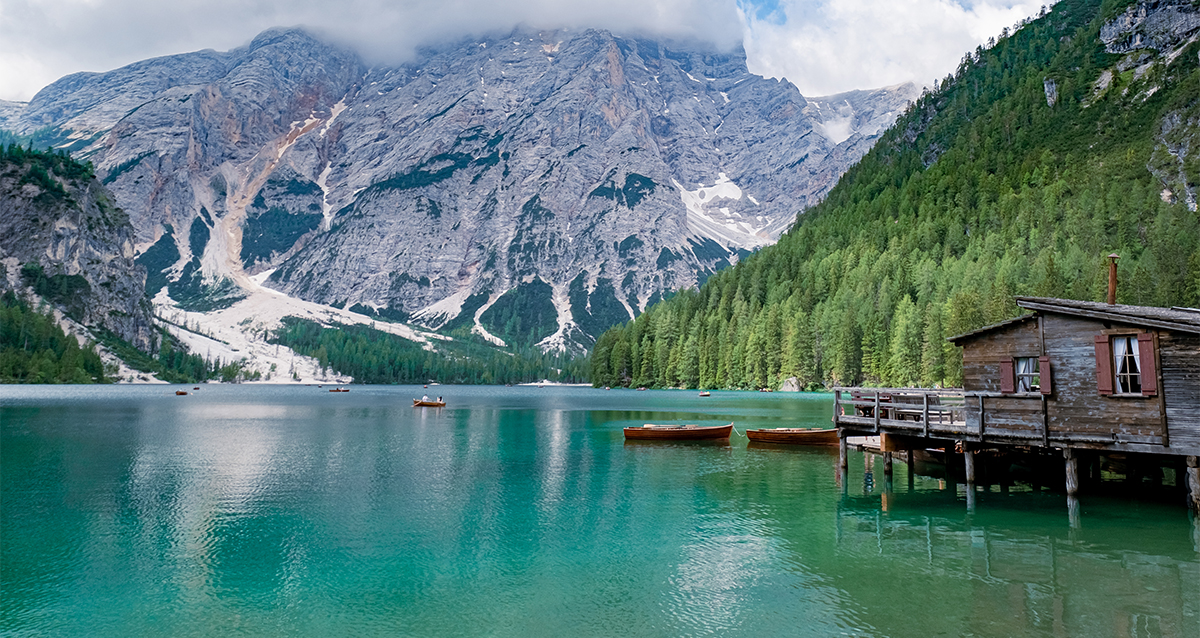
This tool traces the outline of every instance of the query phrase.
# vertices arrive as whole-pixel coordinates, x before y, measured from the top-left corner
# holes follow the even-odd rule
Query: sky
[[[954,70],[965,53],[1022,19],[1037,14],[1045,0],[318,0],[0,0],[0,99],[27,101],[46,84],[77,71],[106,71],[146,58],[205,49],[227,50],[247,43],[260,31],[275,26],[305,26],[328,39],[355,47],[369,63],[388,64],[411,60],[417,47],[476,34],[506,30],[520,23],[541,27],[598,27],[620,32],[653,33],[678,38],[699,38],[726,49],[743,44],[751,72],[792,81],[807,97],[914,81],[926,85]]]

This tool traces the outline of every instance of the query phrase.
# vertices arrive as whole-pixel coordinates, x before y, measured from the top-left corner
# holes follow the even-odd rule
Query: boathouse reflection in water
[[[1040,519],[1061,517],[1061,493],[1042,492],[1025,485],[991,486],[981,491],[949,478],[918,477],[929,489],[913,489],[913,473],[897,468],[909,476],[906,489],[897,492],[889,476],[876,483],[876,455],[863,454],[862,495],[842,493],[835,516],[839,563],[876,561],[883,575],[908,574],[905,584],[889,583],[876,579],[839,578],[838,585],[863,606],[906,604],[923,599],[916,590],[924,581],[952,579],[961,586],[960,615],[953,625],[965,635],[981,635],[1192,636],[1200,622],[1200,519],[1181,513],[1178,524],[1150,531],[1161,554],[1145,553],[1146,535],[1106,523],[1114,518],[1131,518],[1130,503],[1122,499],[1098,504],[1090,525],[1065,524],[1045,526]],[[915,635],[912,627],[879,627],[882,634]],[[1036,526],[1045,532],[1040,536],[1029,533]],[[844,486],[853,476],[838,476]]]

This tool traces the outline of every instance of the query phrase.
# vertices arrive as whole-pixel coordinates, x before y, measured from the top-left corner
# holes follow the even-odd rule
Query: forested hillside
[[[49,313],[32,308],[8,290],[0,295],[0,383],[82,383],[107,382],[103,364],[92,343],[82,348],[74,336],[66,334]]]
[[[1132,2],[1064,0],[1046,14],[965,57],[956,72],[921,98],[818,206],[806,213],[779,243],[710,278],[699,291],[685,291],[599,338],[591,362],[593,384],[735,388],[777,387],[783,378],[797,376],[803,388],[830,384],[959,385],[961,356],[944,338],[1019,314],[1013,295],[1038,295],[1102,301],[1106,283],[1105,254],[1120,253],[1120,303],[1200,306],[1200,219],[1195,206],[1200,176],[1200,45],[1191,21],[1160,21],[1152,34],[1126,11]],[[1186,17],[1198,9],[1190,2],[1148,4],[1151,16],[1165,6]]]

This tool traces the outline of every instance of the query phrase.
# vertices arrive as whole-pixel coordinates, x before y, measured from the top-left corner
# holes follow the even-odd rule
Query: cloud
[[[509,29],[522,23],[543,27],[583,26],[702,39],[726,48],[739,44],[742,35],[737,10],[731,0],[615,0],[576,2],[541,0],[293,0],[0,0],[0,98],[28,100],[38,89],[70,72],[108,70],[145,58],[210,48],[224,51],[247,43],[258,33],[273,26],[303,26],[337,41],[353,45],[371,62],[400,62],[411,57],[417,47],[445,39]]]
[[[928,82],[954,68],[963,53],[1036,9],[1038,3],[1009,0],[975,0],[969,9],[948,0],[429,0],[171,0],[0,0],[0,98],[28,100],[38,89],[71,72],[109,70],[141,59],[210,48],[224,51],[247,43],[259,32],[273,26],[305,26],[333,40],[354,46],[371,63],[394,63],[411,58],[417,47],[447,39],[511,29],[514,25],[594,27],[626,32],[647,32],[682,38],[699,38],[727,49],[744,39],[752,71],[790,80],[810,95],[877,86],[912,79]]]
[[[879,87],[910,81],[926,85],[954,70],[964,54],[1024,18],[1037,14],[1043,0],[977,0],[966,6],[950,0],[771,0],[774,9],[764,15],[759,4],[744,3],[740,9],[745,27],[745,43],[751,72],[771,77],[785,77],[808,96],[827,95],[854,89]]]

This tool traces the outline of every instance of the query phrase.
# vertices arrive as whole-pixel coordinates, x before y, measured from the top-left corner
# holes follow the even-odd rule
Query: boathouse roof
[[[949,338],[946,340],[958,345],[959,340],[967,340],[976,336],[1001,328],[1025,322],[1034,319],[1036,315],[1032,313],[1009,319],[958,335]]]
[[[1030,310],[1088,317],[1099,320],[1143,325],[1170,330],[1200,334],[1200,309],[1176,307],[1168,308],[1116,304],[1049,298],[1027,297],[1015,297],[1017,305]]]
[[[1029,297],[1015,297],[1015,303],[1026,310],[1086,317],[1102,321],[1142,325],[1176,331],[1200,334],[1200,309],[1177,307],[1167,308],[1104,303],[1053,298]],[[1036,315],[1032,313],[973,330],[947,339],[956,345],[963,341],[1015,324],[1033,319]]]

